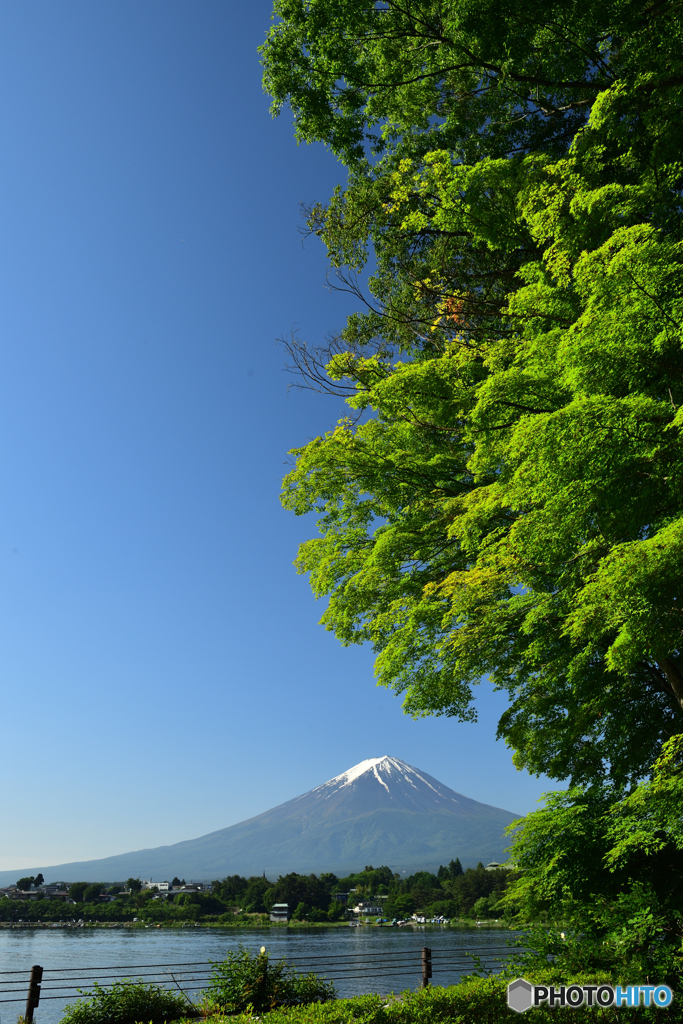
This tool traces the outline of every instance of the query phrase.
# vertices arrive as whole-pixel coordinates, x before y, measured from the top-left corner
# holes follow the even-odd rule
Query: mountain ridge
[[[210,880],[232,874],[283,874],[289,871],[349,873],[371,863],[386,863],[396,871],[432,870],[458,856],[465,866],[481,861],[505,860],[503,829],[519,816],[461,795],[421,770],[387,754],[378,758],[369,758],[311,790],[251,818],[193,839],[94,860],[0,872],[0,885],[11,884],[19,876],[41,872],[47,880],[120,882],[129,876],[160,879],[176,875],[197,880]]]

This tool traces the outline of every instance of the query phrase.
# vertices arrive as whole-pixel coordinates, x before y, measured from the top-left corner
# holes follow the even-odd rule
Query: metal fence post
[[[42,979],[43,971],[42,966],[34,965],[31,970],[24,1020],[28,1024],[32,1024],[33,1020],[33,1011],[39,1005],[40,991],[40,983]]]
[[[421,952],[422,968],[422,988],[425,988],[429,986],[429,980],[432,976],[431,948],[427,947],[423,947]]]

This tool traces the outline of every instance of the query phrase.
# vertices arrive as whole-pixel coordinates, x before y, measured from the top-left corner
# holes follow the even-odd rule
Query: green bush
[[[417,992],[405,992],[398,998],[369,995],[320,1004],[276,1008],[261,1018],[263,1024],[496,1024],[528,1021],[533,1024],[656,1024],[681,1024],[683,1020],[683,1000],[675,998],[667,1009],[614,1007],[570,1008],[553,1009],[544,1005],[521,1015],[507,1008],[506,993],[508,979],[496,976],[483,978],[470,977],[454,987],[433,987]],[[613,983],[615,979],[593,974],[572,978],[578,984]],[[230,1024],[254,1024],[251,1012],[232,1017]],[[547,977],[535,976],[528,979],[537,983],[559,982],[548,973]],[[204,1024],[221,1024],[220,1019],[209,1019]]]
[[[92,995],[65,1007],[65,1012],[60,1024],[136,1024],[141,1021],[147,1024],[156,1024],[197,1015],[191,1012],[191,1005],[186,997],[153,984],[146,984],[129,979],[124,979],[105,989],[96,983]]]
[[[335,998],[334,985],[312,973],[300,974],[287,964],[285,959],[271,964],[268,953],[263,951],[255,956],[241,944],[237,950],[231,951],[223,962],[214,964],[204,1006],[206,1012],[240,1013],[250,1007],[259,1012],[279,1006],[290,1006],[325,1002]]]

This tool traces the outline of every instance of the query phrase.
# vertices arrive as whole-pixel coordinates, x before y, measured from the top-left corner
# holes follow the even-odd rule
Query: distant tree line
[[[0,899],[0,921],[55,921],[77,919],[105,922],[147,921],[159,923],[181,924],[202,921],[219,924],[249,923],[269,913],[274,903],[288,903],[294,920],[321,923],[344,920],[346,907],[381,896],[384,918],[408,919],[414,913],[434,917],[488,919],[504,916],[499,903],[515,873],[504,869],[486,870],[482,865],[464,870],[457,858],[436,872],[420,871],[404,878],[387,867],[366,866],[362,871],[341,878],[330,872],[306,875],[293,872],[279,876],[275,882],[261,876],[232,875],[212,883],[211,891],[161,893],[155,888],[143,889],[140,879],[130,878],[124,883],[106,887],[99,883],[75,882],[50,899],[36,887],[37,879],[20,879],[16,887],[33,898],[14,899],[6,897]],[[172,885],[184,884],[174,877]]]

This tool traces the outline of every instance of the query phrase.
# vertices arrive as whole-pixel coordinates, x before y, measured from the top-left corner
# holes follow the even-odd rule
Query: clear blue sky
[[[482,687],[479,725],[461,725],[445,718],[414,722],[402,715],[399,699],[374,686],[371,651],[343,648],[317,624],[322,610],[290,563],[313,525],[281,510],[278,495],[287,450],[331,426],[341,409],[331,398],[288,390],[283,353],[273,341],[294,327],[312,343],[343,322],[350,300],[325,289],[326,255],[317,241],[301,242],[299,201],[325,200],[343,173],[322,147],[296,147],[288,117],[270,120],[256,52],[271,19],[268,0],[118,0],[109,3],[35,0],[0,7],[0,328],[0,666],[3,694],[1,869],[95,857],[187,839],[231,824],[303,792],[367,757],[392,753],[470,797],[520,812],[531,810],[549,783],[514,771],[508,749],[493,740],[502,699]]]

